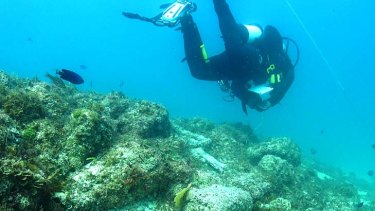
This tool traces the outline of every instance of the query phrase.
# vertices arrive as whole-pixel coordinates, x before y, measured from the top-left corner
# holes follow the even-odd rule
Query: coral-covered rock
[[[294,168],[294,167],[285,160],[279,157],[271,155],[265,155],[258,164],[257,168],[261,171],[262,174],[265,178],[273,184],[271,185],[278,187],[281,183],[285,183],[290,181],[293,180]]]
[[[280,210],[285,211],[292,210],[291,202],[288,200],[280,197],[276,199],[271,201],[271,202],[267,204],[263,204],[259,205],[258,210],[263,211],[269,211]]]
[[[228,123],[224,124],[218,125],[218,127],[213,130],[212,131],[212,135],[217,136],[225,136],[229,137],[233,140],[242,144],[247,145],[252,143],[256,143],[259,141],[258,140],[254,133],[252,129],[249,125],[246,125],[241,123],[237,123],[231,124]]]
[[[59,166],[56,158],[61,151],[62,138],[63,136],[60,132],[63,126],[56,124],[55,122],[48,119],[40,119],[27,124],[21,132],[21,140],[18,144],[17,149],[18,154],[25,159],[32,160],[33,165],[37,166],[39,171],[43,171],[47,174],[51,174],[59,168],[60,174],[63,170],[62,166]]]
[[[10,148],[18,139],[20,135],[20,133],[17,128],[16,122],[14,121],[6,114],[1,110],[0,111],[0,157],[6,154],[6,147]]]
[[[41,173],[31,170],[27,162],[19,159],[2,158],[4,159],[0,159],[0,194],[1,204],[11,204],[14,210],[34,210],[35,208],[40,206],[39,198],[43,190],[42,188],[45,182],[45,179]],[[44,199],[47,201],[48,199]],[[16,193],[18,194],[11,194]]]
[[[5,99],[3,105],[4,112],[8,114],[11,118],[22,123],[27,123],[45,116],[45,111],[44,111],[42,103],[36,95],[32,93],[28,92],[16,91],[12,91]]]
[[[42,104],[43,106],[43,110],[45,111],[45,115],[54,118],[60,119],[70,113],[71,109],[72,109],[69,103],[70,102],[65,99],[64,100],[65,93],[61,92],[63,90],[59,89],[54,90],[54,88],[47,84],[42,82],[34,82],[31,86],[26,88],[27,92],[32,94],[37,97]]]
[[[271,190],[271,183],[263,179],[263,178],[256,174],[252,173],[241,173],[239,174],[234,176],[232,180],[230,182],[233,186],[238,187],[242,189],[251,193],[253,199],[256,200],[260,199]]]
[[[66,139],[63,144],[63,149],[61,155],[60,154],[61,163],[67,162],[73,167],[80,167],[85,162],[87,158],[95,156],[100,152],[106,149],[113,143],[115,135],[113,130],[105,119],[96,112],[85,108],[77,109],[72,113],[69,123],[63,128],[69,135]]]
[[[129,99],[121,93],[115,92],[113,92],[109,94],[105,96],[106,97],[102,100],[101,104],[104,108],[104,112],[106,112],[108,116],[112,119],[117,119],[128,110],[131,104]]]
[[[0,84],[0,108],[2,108],[2,107],[7,95],[8,95],[9,91],[4,85]]]
[[[75,210],[105,210],[133,203],[136,200],[152,195],[165,192],[170,185],[175,181],[179,180],[178,174],[181,176],[181,170],[172,165],[164,159],[162,155],[158,154],[154,151],[146,149],[136,142],[120,142],[119,144],[111,148],[105,156],[100,159],[95,160],[70,176],[66,188],[61,192],[55,195],[62,201],[65,206],[70,207]]]
[[[192,148],[204,147],[209,145],[213,142],[212,141],[211,139],[204,136],[203,135],[191,132],[177,125],[175,125],[174,128],[175,133],[187,147]]]
[[[167,110],[163,107],[155,103],[151,103],[146,101],[140,101],[133,104],[131,108],[124,114],[120,118],[119,123],[120,131],[125,132],[132,132],[138,135],[143,138],[164,137],[169,137],[171,130],[171,124],[169,120],[169,116]]]
[[[213,130],[215,128],[215,124],[211,121],[210,120],[198,117],[193,117],[195,118],[187,119],[177,119],[173,120],[173,123],[180,126],[180,127],[197,134],[203,134]]]
[[[250,193],[239,188],[233,187],[227,187],[220,185],[213,185],[208,187],[202,188],[192,188],[189,192],[187,198],[188,203],[185,208],[186,211],[199,211],[203,210],[212,211],[230,211],[234,210],[239,211],[247,211],[252,209],[253,205],[253,201]]]
[[[2,70],[0,70],[0,87],[4,87],[4,88],[8,87],[9,89],[9,86],[12,80],[12,77],[8,75]]]
[[[271,138],[270,140],[248,148],[248,153],[252,162],[257,163],[266,155],[274,155],[286,160],[293,165],[296,166],[300,165],[301,161],[301,155],[299,147],[293,142],[288,138],[283,137],[285,138]]]

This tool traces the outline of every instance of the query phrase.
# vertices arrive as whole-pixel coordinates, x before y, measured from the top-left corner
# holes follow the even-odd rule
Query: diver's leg
[[[218,59],[214,59],[214,61],[210,61],[205,51],[204,45],[197,27],[193,20],[192,15],[187,15],[181,19],[181,24],[182,28],[181,29],[183,33],[185,53],[186,57],[190,70],[191,74],[197,79],[214,81],[223,79],[223,76],[221,70],[216,68],[220,66],[215,64]],[[221,59],[224,61],[226,59]]]
[[[213,0],[215,10],[218,17],[219,25],[225,44],[226,49],[229,51],[234,49],[239,46],[245,44],[243,43],[247,41],[247,36],[248,36],[245,28],[241,25],[237,24],[237,23],[233,16],[228,4],[227,4],[225,0]]]

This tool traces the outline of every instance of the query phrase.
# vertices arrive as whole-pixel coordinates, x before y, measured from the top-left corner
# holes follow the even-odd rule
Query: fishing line
[[[288,0],[284,0],[285,2],[288,6],[292,13],[295,17],[308,37],[314,46],[320,56],[328,68],[329,72],[336,82],[339,88],[343,91],[345,91],[345,89],[338,77],[333,68],[330,64],[320,48],[311,34],[293,7]]]
[[[375,140],[375,138],[370,129],[363,118],[360,112],[355,105],[352,100],[351,100],[344,87],[333,68],[328,61],[323,52],[313,37],[300,17],[294,8],[289,1],[290,0],[284,0],[284,1],[296,19],[315,48],[321,58],[326,65],[330,74],[335,81],[337,86],[338,86],[343,95],[345,99],[360,121],[370,137]]]

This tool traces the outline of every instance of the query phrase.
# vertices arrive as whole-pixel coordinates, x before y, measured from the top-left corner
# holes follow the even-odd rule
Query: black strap
[[[295,46],[296,50],[297,56],[293,64],[292,64],[294,68],[295,68],[299,61],[300,57],[300,50],[298,44],[292,39],[288,37],[283,37],[283,40],[286,40],[287,44],[286,42],[286,47],[285,52],[288,53],[290,42]]]

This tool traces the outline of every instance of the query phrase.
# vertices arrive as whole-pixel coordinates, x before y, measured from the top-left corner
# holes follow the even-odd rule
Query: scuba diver
[[[283,38],[275,27],[267,25],[264,29],[257,25],[248,25],[238,24],[234,18],[230,9],[225,0],[213,0],[214,7],[219,21],[219,26],[225,46],[225,51],[212,57],[208,57],[198,29],[191,14],[197,9],[195,4],[186,0],[178,0],[175,2],[166,6],[164,12],[153,18],[148,18],[132,13],[122,12],[125,17],[147,21],[159,26],[166,26],[173,27],[180,24],[183,35],[186,59],[192,76],[200,80],[217,81],[222,91],[228,92],[232,98],[236,97],[240,99],[242,104],[242,109],[247,115],[247,107],[260,111],[264,111],[280,102],[291,85],[294,79],[294,67],[298,61],[299,53],[298,47],[294,41],[288,38]],[[298,57],[293,65],[287,53],[290,41],[295,45],[298,52]],[[287,40],[287,47],[282,40]]]

